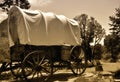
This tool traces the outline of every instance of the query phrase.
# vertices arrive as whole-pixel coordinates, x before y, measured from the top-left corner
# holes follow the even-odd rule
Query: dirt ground
[[[54,74],[54,75],[49,78],[47,82],[120,82],[120,79],[115,79],[112,77],[115,71],[119,69],[120,69],[120,62],[115,63],[101,62],[103,67],[103,71],[100,72],[95,70],[95,67],[87,68],[85,72],[85,73],[80,76],[77,76],[77,77],[73,75],[71,71],[69,70],[63,69],[65,70],[60,70]],[[3,72],[0,76],[0,82],[24,82],[26,81],[20,80],[15,80],[12,75],[10,71],[6,71],[8,72]],[[38,79],[36,78],[32,79],[29,80],[32,82],[41,82],[41,78]]]

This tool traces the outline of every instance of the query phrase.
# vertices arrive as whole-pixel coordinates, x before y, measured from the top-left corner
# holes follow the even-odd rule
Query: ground
[[[120,81],[118,78],[117,80],[112,77],[112,76],[116,70],[120,69],[120,62],[115,63],[101,62],[103,67],[103,71],[100,72],[95,70],[95,67],[87,68],[84,74],[80,76],[77,76],[77,77],[72,74],[73,73],[69,71],[71,70],[65,70],[67,69],[61,70],[60,70],[53,75],[53,76],[48,79],[48,82],[120,82]],[[0,82],[24,82],[20,80],[15,80],[12,75],[10,71],[9,71],[2,73],[0,77]],[[30,81],[34,82],[38,81],[36,82],[41,82],[40,79],[36,79],[36,78]]]

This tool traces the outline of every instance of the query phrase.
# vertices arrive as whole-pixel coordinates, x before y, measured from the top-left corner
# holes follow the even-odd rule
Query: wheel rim
[[[22,67],[24,76],[27,77],[28,77],[30,74],[32,79],[33,78],[37,77],[38,78],[42,76],[46,76],[46,74],[50,73],[50,66],[49,61],[50,60],[46,59],[46,55],[42,52],[40,51],[34,51],[30,53],[24,58],[24,59],[22,63]],[[29,69],[29,73],[28,71]]]
[[[17,78],[22,78],[23,77],[22,74],[21,61],[11,61],[10,66],[12,74]]]
[[[23,78],[22,68],[21,68],[21,65],[22,63],[21,63],[24,57],[24,54],[25,52],[24,51],[21,51],[24,50],[24,48],[23,45],[14,45],[14,46],[10,47],[10,60],[12,61],[10,62],[10,67],[11,69],[10,69],[13,75],[17,78]],[[21,50],[21,49],[23,49]]]
[[[74,48],[71,53],[71,66],[73,70],[76,74],[80,75],[84,73],[86,69],[87,62],[84,52],[81,47],[78,46],[74,47]],[[78,51],[78,49],[79,49],[79,50]]]

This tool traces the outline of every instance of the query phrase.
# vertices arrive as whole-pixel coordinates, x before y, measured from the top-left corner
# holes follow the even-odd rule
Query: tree
[[[109,18],[111,22],[109,25],[113,28],[110,28],[111,32],[112,30],[112,34],[116,34],[116,35],[120,36],[120,8],[115,8],[116,11],[115,16],[109,16]]]
[[[113,34],[110,34],[106,36],[105,35],[104,44],[108,53],[109,51],[111,54],[112,62],[116,62],[117,58],[118,53],[119,55],[120,49],[120,42],[117,40],[118,38],[119,37]]]
[[[29,4],[28,0],[4,0],[4,1],[0,3],[0,7],[4,10],[6,10],[8,12],[10,7],[14,5],[18,6],[24,9],[29,9],[30,7],[30,2]]]
[[[115,61],[117,60],[117,55],[119,54],[120,50],[120,8],[115,8],[116,14],[115,12],[115,16],[109,16],[109,20],[112,22],[109,24],[111,26],[110,31],[111,29],[111,34],[106,36],[104,41],[105,47],[108,49],[106,50],[111,52],[112,60]]]
[[[88,15],[84,14],[80,14],[82,15],[79,15],[74,18],[79,24],[81,31],[81,37],[83,41],[82,44],[83,49],[86,55],[87,59],[91,61],[94,57],[94,47],[92,50],[91,45],[90,43],[94,42],[94,45],[99,43],[103,36],[104,36],[105,32],[105,31],[102,27],[97,21],[98,20],[94,20],[96,19],[92,17],[88,18]]]
[[[102,58],[102,54],[104,51],[104,49],[102,45],[100,44],[96,44],[94,47],[94,56],[95,54],[94,58],[97,59],[101,59]]]
[[[112,38],[111,43],[114,44],[110,46],[114,47],[111,49],[114,50],[113,53],[114,51],[113,55],[115,53],[119,53],[120,43],[120,8],[115,8],[115,12],[116,11],[114,16],[109,16],[109,18],[111,22],[109,25],[111,26],[110,31],[111,29],[111,36]],[[117,55],[119,54],[115,54]]]

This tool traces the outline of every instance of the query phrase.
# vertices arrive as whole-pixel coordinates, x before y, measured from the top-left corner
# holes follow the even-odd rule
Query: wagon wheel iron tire
[[[22,67],[23,71],[22,69],[24,77],[25,78],[27,78],[25,79],[29,78],[30,75],[32,79],[36,78],[40,78],[41,77],[45,78],[47,75],[48,74],[50,73],[50,66],[49,61],[50,60],[46,59],[46,53],[45,55],[44,51],[38,51],[40,50],[36,51],[33,51],[28,54],[27,54],[22,63]]]
[[[70,50],[71,56],[70,61],[72,70],[75,74],[80,75],[84,73],[86,69],[87,65],[87,60],[84,52],[80,46],[74,46],[73,48],[72,46],[71,52]]]
[[[10,65],[10,69],[12,73],[15,77],[16,78],[23,78],[24,77],[22,72],[22,68],[21,63],[22,65],[22,58],[21,60],[20,56],[16,57],[16,58],[12,56],[15,56],[11,54],[10,60],[11,59]],[[24,53],[23,52],[23,54],[24,54]]]
[[[10,61],[11,59],[10,64],[10,69],[12,74],[17,78],[23,78],[24,77],[22,71],[22,66],[21,65],[25,54],[29,52],[27,51],[20,51],[20,48],[18,48],[22,46],[21,45],[16,45],[18,46],[14,46],[10,48]],[[23,48],[24,47],[22,47],[22,48]],[[19,52],[18,53],[18,51],[19,51]]]
[[[21,61],[12,61],[11,59],[10,66],[11,72],[15,77],[16,78],[23,78],[22,70],[21,65]]]

